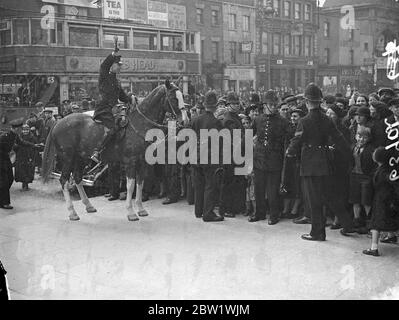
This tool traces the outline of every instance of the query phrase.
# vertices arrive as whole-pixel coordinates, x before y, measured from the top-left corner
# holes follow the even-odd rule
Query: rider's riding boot
[[[100,147],[100,150],[95,150],[92,156],[91,155],[91,160],[92,160],[97,163],[101,162],[99,161],[101,153],[105,150],[107,146],[113,138],[115,136],[116,130],[113,128],[111,128],[109,132],[107,134]]]

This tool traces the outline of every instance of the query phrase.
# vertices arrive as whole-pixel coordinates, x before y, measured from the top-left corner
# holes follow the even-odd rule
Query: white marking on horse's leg
[[[148,216],[148,212],[144,209],[142,202],[142,194],[144,183],[144,178],[142,181],[137,183],[136,190],[136,203],[138,214],[140,217]]]
[[[77,184],[77,189],[81,198],[82,203],[86,206],[86,211],[89,213],[94,213],[98,211],[93,207],[93,206],[88,198],[83,186],[83,182],[79,182],[81,183]]]
[[[134,210],[133,206],[132,199],[135,183],[135,179],[129,178],[127,176],[127,193],[126,204],[126,208],[128,212],[128,216],[127,216],[129,221],[136,221],[140,219],[138,217]]]
[[[80,219],[73,206],[69,191],[69,182],[66,182],[64,185],[63,189],[62,189],[67,206],[67,208],[70,214],[69,213],[69,218],[71,221],[75,221],[80,220]]]

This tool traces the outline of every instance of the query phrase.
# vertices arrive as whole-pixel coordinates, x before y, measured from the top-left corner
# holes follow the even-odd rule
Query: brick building
[[[355,88],[366,93],[382,86],[394,86],[399,87],[397,83],[387,78],[387,57],[382,56],[388,42],[399,39],[399,3],[393,0],[326,0],[320,12],[319,48],[320,60],[317,77],[319,84],[323,86],[324,91],[333,93],[338,91],[344,94]],[[346,6],[350,3],[351,7]]]
[[[313,0],[275,0],[271,1],[261,0],[257,0],[256,6],[257,18],[256,50],[257,54],[256,64],[257,66],[257,78],[258,88],[276,88],[286,92],[294,90],[301,91],[307,84],[315,79],[317,65],[318,61],[317,56],[317,1]]]
[[[188,83],[192,77],[198,77],[200,72],[200,42],[199,33],[188,31],[186,23],[186,7],[178,4],[169,6],[168,11],[157,2],[146,1],[146,6],[141,8],[147,12],[139,17],[135,16],[139,8],[135,0],[121,1],[103,1],[104,7],[97,7],[89,0],[33,0],[29,1],[17,0],[0,0],[0,89],[0,94],[4,97],[15,95],[22,81],[27,82],[33,103],[39,100],[46,102],[51,101],[57,103],[65,99],[80,100],[83,96],[98,97],[98,75],[100,63],[114,48],[114,36],[118,39],[124,63],[120,79],[123,87],[138,94],[144,94],[152,89],[167,77],[183,80],[184,91],[188,91]]]

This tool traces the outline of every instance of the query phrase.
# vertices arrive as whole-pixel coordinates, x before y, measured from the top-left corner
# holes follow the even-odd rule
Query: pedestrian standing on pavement
[[[43,129],[40,135],[40,142],[45,144],[46,142],[47,137],[50,132],[52,128],[55,124],[56,122],[52,115],[53,115],[53,110],[48,107],[46,108],[45,108],[43,112],[44,116],[44,122]]]
[[[295,135],[291,141],[286,153],[288,157],[299,155],[301,160],[300,173],[302,179],[305,208],[310,210],[312,226],[311,233],[302,235],[302,239],[316,241],[326,241],[325,224],[325,218],[323,215],[323,204],[327,205],[333,214],[337,216],[343,227],[341,231],[343,235],[354,232],[351,219],[345,214],[344,204],[332,202],[328,197],[326,188],[329,177],[331,174],[331,164],[329,160],[328,148],[329,138],[337,145],[350,152],[349,146],[347,142],[331,120],[324,114],[321,108],[322,97],[322,93],[319,87],[313,83],[307,86],[304,96],[309,113],[299,121]]]
[[[33,182],[34,178],[35,168],[35,159],[36,151],[34,147],[30,146],[17,145],[13,148],[16,153],[15,170],[15,182],[22,182],[22,191],[28,191],[28,184]],[[22,126],[22,130],[21,139],[32,143],[37,145],[37,140],[30,131],[30,127],[26,124]]]
[[[203,129],[211,130],[212,129],[221,130],[223,125],[215,118],[214,113],[216,111],[217,101],[217,96],[214,91],[210,91],[206,94],[204,104],[205,112],[197,117],[193,119],[191,128],[196,132],[198,144],[198,163],[194,166],[195,206],[195,216],[198,218],[202,218],[204,222],[212,222],[223,221],[224,218],[216,214],[214,210],[217,198],[216,197],[216,191],[217,187],[216,182],[216,171],[219,167],[219,165],[211,164],[211,150],[210,139],[206,140],[208,151],[208,164],[200,164],[201,144],[199,137],[200,137],[200,130]]]
[[[17,119],[10,122],[11,126],[11,130],[9,131],[0,133],[0,209],[14,209],[10,204],[10,193],[9,191],[14,180],[12,165],[9,155],[14,145],[15,144],[19,146],[27,146],[34,147],[35,144],[23,140],[18,136],[17,132],[17,128],[21,127],[23,123],[23,119]]]

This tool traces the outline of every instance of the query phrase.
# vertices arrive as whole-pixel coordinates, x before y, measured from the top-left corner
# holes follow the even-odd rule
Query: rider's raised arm
[[[103,76],[108,75],[110,71],[111,67],[115,60],[115,57],[113,53],[109,55],[108,55],[106,59],[102,62],[100,69],[100,77]]]

